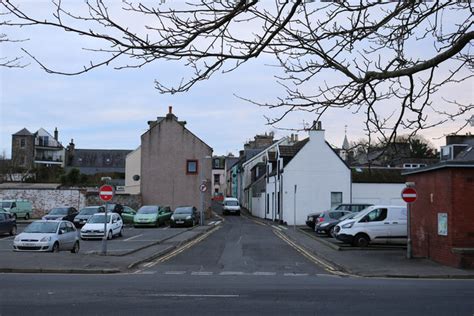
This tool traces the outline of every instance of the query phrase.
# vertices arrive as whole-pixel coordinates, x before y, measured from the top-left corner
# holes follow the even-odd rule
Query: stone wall
[[[64,189],[66,190],[58,189],[4,189],[0,191],[0,199],[4,200],[7,199],[22,199],[31,201],[33,211],[32,218],[40,218],[52,208],[62,206],[71,206],[79,209],[86,206],[86,193],[84,190],[74,189]]]
[[[4,189],[0,191],[0,200],[13,199],[22,199],[31,201],[33,211],[32,218],[39,218],[48,213],[51,208],[63,206],[72,206],[79,210],[85,206],[96,205],[101,205],[105,203],[99,199],[97,192],[87,192],[86,190],[78,189]],[[140,195],[116,194],[110,203],[119,203],[130,207],[136,210],[142,205],[141,197]]]
[[[141,195],[121,194],[115,194],[113,198],[109,203],[120,203],[120,204],[128,206],[136,210],[141,207],[142,203]],[[105,203],[99,198],[99,197],[97,192],[92,192],[94,193],[88,192],[86,198],[86,204],[89,205],[101,205]]]

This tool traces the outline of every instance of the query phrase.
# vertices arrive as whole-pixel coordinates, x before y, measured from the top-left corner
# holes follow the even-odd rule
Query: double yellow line
[[[281,232],[277,230],[274,229],[273,231],[275,235],[276,235],[308,259],[314,263],[320,266],[330,273],[341,276],[347,276],[349,275],[345,273],[338,270],[334,267],[318,258],[300,246],[295,243],[286,236]]]
[[[154,261],[156,265],[156,263],[162,263],[168,260],[182,252],[187,249],[188,249],[196,244],[200,242],[216,231],[221,228],[222,225],[217,225],[212,229],[199,237],[193,240],[178,248],[166,255]]]

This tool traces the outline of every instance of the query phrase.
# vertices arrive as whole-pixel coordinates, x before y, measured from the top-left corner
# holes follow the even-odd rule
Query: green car
[[[136,211],[130,207],[126,206],[123,206],[119,204],[120,208],[117,209],[117,204],[108,204],[107,209],[108,212],[118,212],[121,217],[124,224],[132,224],[134,220],[134,216],[136,215]]]
[[[169,222],[170,218],[172,214],[171,210],[169,206],[149,205],[145,205],[140,208],[137,212],[134,218],[133,223],[134,227],[143,226],[152,226],[157,227],[168,222]]]

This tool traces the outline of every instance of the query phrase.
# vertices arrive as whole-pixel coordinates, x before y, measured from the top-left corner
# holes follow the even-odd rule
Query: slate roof
[[[309,138],[307,138],[298,142],[293,145],[280,145],[279,148],[280,156],[283,157],[294,157],[306,144],[309,140]]]
[[[78,168],[82,173],[86,174],[107,173],[116,172],[125,173],[125,164],[126,156],[133,150],[117,150],[95,149],[75,149],[72,160],[67,167],[72,168]]]
[[[13,136],[32,136],[34,135],[25,128],[24,128],[17,132],[18,133],[13,134]]]
[[[353,183],[406,183],[406,177],[402,173],[403,169],[393,168],[351,168],[352,180]]]

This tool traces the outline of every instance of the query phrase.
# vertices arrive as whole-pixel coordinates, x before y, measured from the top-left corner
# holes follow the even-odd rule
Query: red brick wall
[[[411,234],[414,257],[427,257],[446,265],[458,267],[474,267],[474,256],[461,255],[452,253],[452,248],[474,248],[474,168],[445,168],[407,176],[409,181],[415,183],[418,194],[417,201],[411,206]],[[438,236],[438,213],[448,213],[448,236]]]

